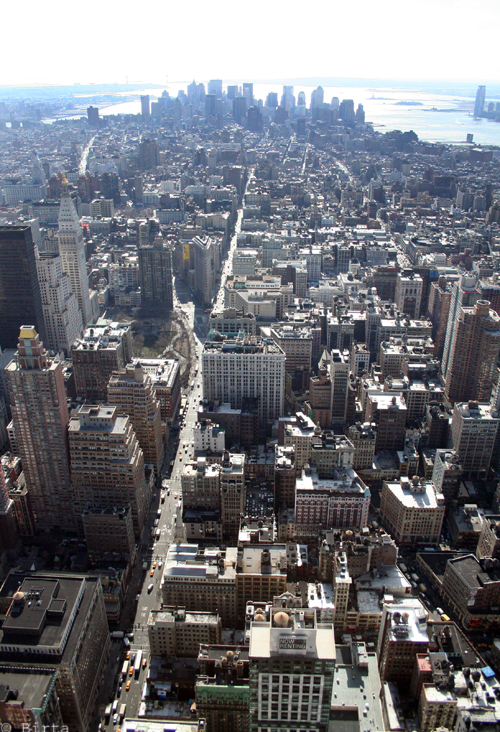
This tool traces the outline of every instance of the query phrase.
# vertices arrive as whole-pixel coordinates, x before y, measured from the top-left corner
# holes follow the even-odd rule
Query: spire
[[[58,221],[59,223],[59,230],[65,232],[81,232],[81,227],[79,217],[74,204],[73,200],[70,195],[68,185],[68,181],[63,173],[62,183],[61,198]]]

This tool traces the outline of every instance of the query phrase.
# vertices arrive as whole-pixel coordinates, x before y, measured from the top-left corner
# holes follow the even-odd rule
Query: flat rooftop
[[[329,731],[337,732],[340,725],[343,732],[359,732],[360,728],[383,731],[385,730],[380,698],[381,685],[376,655],[375,653],[367,653],[364,644],[355,644],[350,645],[337,645],[337,659],[331,705]]]
[[[43,709],[51,689],[55,682],[57,671],[54,669],[38,669],[12,666],[0,666],[0,685],[7,687],[8,685],[10,691],[18,691],[17,703],[22,703],[25,709]]]

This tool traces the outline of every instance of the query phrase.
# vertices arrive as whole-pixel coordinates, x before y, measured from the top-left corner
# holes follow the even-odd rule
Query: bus
[[[142,650],[138,650],[137,653],[135,660],[134,667],[135,678],[137,678],[139,675],[141,667],[142,657]]]
[[[106,723],[108,723],[110,719],[112,708],[112,707],[111,703],[107,705],[105,711],[105,719]]]
[[[129,661],[127,660],[125,660],[122,667],[122,671],[121,674],[123,680],[127,675],[129,667]]]
[[[119,714],[119,718],[120,722],[122,722],[125,716],[126,710],[126,704],[122,704],[120,705]]]

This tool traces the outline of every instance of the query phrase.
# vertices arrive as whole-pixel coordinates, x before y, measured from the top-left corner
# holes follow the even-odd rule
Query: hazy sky
[[[245,3],[232,0],[154,0],[149,2],[117,3],[106,0],[84,0],[80,2],[27,0],[22,3],[3,3],[0,13],[0,84],[119,82],[153,82],[203,80],[211,78],[255,80],[317,76],[471,81],[477,83],[500,80],[500,63],[498,55],[498,30],[500,26],[500,0],[416,0],[321,0],[315,3],[278,0],[254,0]]]

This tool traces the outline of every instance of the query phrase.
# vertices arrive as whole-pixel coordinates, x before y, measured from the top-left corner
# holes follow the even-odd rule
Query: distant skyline
[[[166,84],[184,80],[217,78],[256,81],[312,77],[360,78],[406,80],[461,81],[482,84],[500,81],[496,38],[500,24],[500,3],[496,0],[484,0],[476,6],[464,0],[426,0],[403,4],[398,0],[360,0],[356,3],[325,2],[313,5],[285,6],[281,3],[257,0],[250,5],[237,6],[228,0],[220,0],[210,3],[193,0],[189,4],[153,2],[145,6],[123,6],[92,0],[76,5],[60,0],[52,0],[49,7],[33,0],[28,0],[21,7],[11,3],[2,9],[2,41],[0,45],[0,85],[117,83],[134,82]]]

